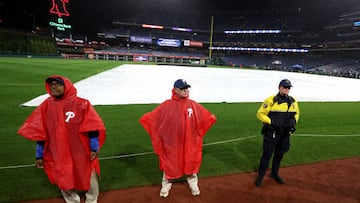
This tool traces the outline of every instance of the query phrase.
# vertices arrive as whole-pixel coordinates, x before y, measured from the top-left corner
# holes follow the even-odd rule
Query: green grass
[[[17,130],[34,108],[30,107],[21,107],[18,105],[44,93],[44,80],[47,76],[55,74],[65,75],[75,82],[102,71],[118,66],[122,62],[112,61],[70,60],[56,59],[13,58],[0,58],[0,95],[1,99],[0,112],[1,158],[0,167],[34,164],[35,143],[25,139],[16,134]],[[143,185],[160,184],[162,174],[159,170],[157,157],[152,153],[147,153],[143,155],[124,157],[126,155],[152,151],[150,139],[137,120],[145,113],[152,110],[157,104],[129,105],[94,106],[105,122],[107,130],[107,140],[100,154],[102,173],[100,185],[101,191],[133,187]],[[321,136],[308,137],[300,136],[305,134],[324,135],[339,135],[360,134],[360,102],[307,102],[300,104],[301,115],[300,120],[296,133],[291,140],[291,150],[285,155],[282,166],[288,166],[343,158],[360,156],[360,136],[339,136],[335,137]],[[201,178],[256,170],[261,153],[262,139],[259,132],[262,124],[254,117],[260,103],[224,103],[214,104],[207,103],[202,104],[217,116],[218,121],[204,138],[203,161],[199,176]],[[14,202],[25,200],[61,196],[56,186],[50,184],[44,172],[33,167],[16,168],[0,169],[0,189],[1,193],[0,202]],[[119,157],[105,160],[108,157]]]

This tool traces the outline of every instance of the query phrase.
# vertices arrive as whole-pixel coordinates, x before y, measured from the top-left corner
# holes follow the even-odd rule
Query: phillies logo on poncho
[[[193,109],[192,108],[188,108],[187,110],[188,114],[188,117],[191,117],[193,113]]]
[[[65,122],[69,122],[71,118],[74,118],[75,117],[75,113],[71,111],[69,111],[65,113],[66,117]]]

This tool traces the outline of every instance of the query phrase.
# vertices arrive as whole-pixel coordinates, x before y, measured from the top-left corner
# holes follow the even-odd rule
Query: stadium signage
[[[147,63],[148,59],[148,56],[146,55],[134,55],[133,57],[133,61],[142,62],[146,61]]]
[[[198,41],[186,40],[184,40],[184,46],[197,47],[203,47],[203,43]]]
[[[135,42],[140,43],[151,44],[152,42],[152,41],[151,37],[146,37],[134,36],[130,36],[130,42]]]
[[[157,43],[157,45],[161,46],[176,47],[180,47],[181,45],[181,44],[180,40],[174,39],[158,38]]]
[[[57,16],[57,22],[53,22],[51,21],[50,20],[49,25],[57,28],[57,30],[65,31],[67,29],[71,29],[71,25],[69,25],[65,24],[63,17],[69,17],[70,15],[67,9],[67,3],[69,3],[69,0],[51,0],[51,6],[50,11],[49,9],[50,14]]]
[[[65,29],[71,29],[71,25],[68,25],[63,23],[63,19],[62,18],[58,18],[58,23],[52,22],[50,20],[49,25],[52,26],[53,26],[57,28],[58,30],[65,31]]]

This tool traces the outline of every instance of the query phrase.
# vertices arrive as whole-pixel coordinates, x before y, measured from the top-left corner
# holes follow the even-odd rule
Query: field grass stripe
[[[116,159],[121,158],[125,158],[137,156],[141,156],[155,153],[152,151],[150,152],[145,152],[132,154],[122,155],[106,157],[98,158],[101,160]],[[251,138],[255,137],[257,136],[248,136],[250,137],[246,137],[234,139],[222,141],[210,143],[204,144],[204,146],[208,146],[213,145],[226,143],[230,142],[234,142]]]
[[[360,134],[356,134],[342,135],[328,135],[312,134],[294,134],[295,136],[308,137],[359,137],[360,135]]]
[[[101,160],[115,159],[124,158],[132,157],[137,156],[141,156],[155,153],[152,151],[150,152],[145,152],[130,154],[123,155],[113,156],[98,158]]]
[[[15,169],[22,168],[33,167],[36,165],[34,164],[29,164],[27,165],[22,165],[8,166],[0,167],[0,170],[5,169]]]
[[[114,156],[104,157],[99,158],[99,160],[106,160],[124,158],[133,157],[137,156],[141,156],[155,153],[152,151],[150,152],[145,152],[130,154]],[[228,140],[215,142],[211,143],[204,144],[204,146],[208,146],[212,145],[221,144],[225,143],[234,142],[251,138],[255,137],[257,136],[250,136],[246,137],[240,138]],[[7,169],[12,169],[29,167],[33,167],[36,165],[34,164],[30,164],[26,165],[8,166],[0,167],[0,170]]]
[[[145,152],[130,154],[121,155],[115,156],[104,157],[98,158],[101,160],[106,160],[115,159],[132,157],[148,155],[149,154],[153,154],[154,152],[152,151],[150,152]],[[356,137],[360,136],[360,134],[340,135],[327,135],[309,134],[294,134],[295,136],[304,137]],[[254,136],[249,136],[240,138],[232,139],[228,140],[220,141],[209,143],[204,144],[204,146],[209,146],[214,145],[227,143],[231,142],[235,142],[243,140],[250,139],[255,137],[259,137],[259,135],[252,135]],[[26,164],[28,165],[24,165],[6,166],[0,167],[0,170],[7,169],[15,169],[22,168],[33,167],[36,165],[34,164]]]
[[[238,141],[252,138],[257,137],[258,137],[258,135],[255,135],[251,136],[245,137],[233,139],[221,141],[210,143],[204,144],[204,146],[208,146],[213,145],[226,143],[230,142],[234,142]]]
[[[36,86],[43,85],[45,84],[0,84],[0,86]]]

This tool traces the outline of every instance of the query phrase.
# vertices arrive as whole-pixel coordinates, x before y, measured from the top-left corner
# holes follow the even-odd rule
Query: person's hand
[[[295,119],[290,119],[289,123],[288,124],[289,133],[293,134],[295,132],[296,128],[295,129],[296,121]]]
[[[91,154],[90,159],[93,160],[98,156],[98,152],[92,151],[91,150]]]
[[[43,169],[44,167],[43,159],[37,159],[36,162],[36,167],[40,169]]]

